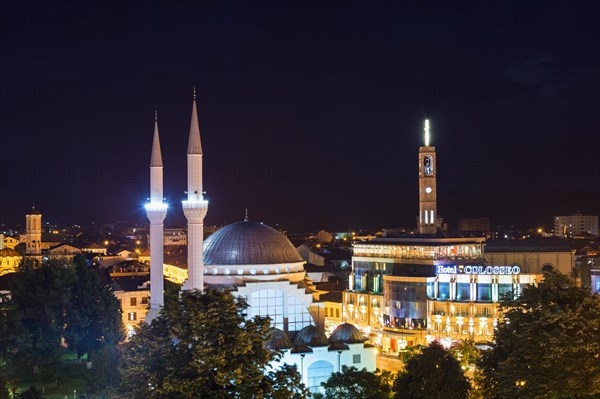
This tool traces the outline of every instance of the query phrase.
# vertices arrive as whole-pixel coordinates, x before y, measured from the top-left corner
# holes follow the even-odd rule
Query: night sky
[[[204,184],[210,204],[206,224],[222,224],[241,220],[247,206],[251,219],[297,231],[355,228],[414,227],[418,210],[417,153],[423,139],[423,118],[430,117],[432,141],[438,152],[438,211],[453,226],[459,217],[491,216],[493,224],[551,225],[553,215],[576,212],[600,214],[600,27],[597,1],[516,1],[434,2],[420,0],[379,3],[346,1],[281,3],[277,2],[170,1],[159,4],[129,3],[116,6],[48,3],[40,4],[3,4],[0,15],[0,223],[24,223],[24,214],[33,203],[44,213],[44,221],[70,223],[145,222],[142,206],[149,194],[149,163],[154,111],[158,110],[165,174],[165,195],[172,206],[166,224],[184,224],[180,203],[186,187],[186,149],[194,84],[197,88],[200,124],[204,153]]]

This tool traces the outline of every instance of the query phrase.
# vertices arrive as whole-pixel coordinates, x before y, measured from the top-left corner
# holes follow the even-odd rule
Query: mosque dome
[[[328,342],[326,337],[316,326],[312,325],[308,325],[300,330],[297,334],[294,340],[294,344],[300,346],[313,346],[311,347],[320,346],[328,346]]]
[[[288,349],[292,348],[292,343],[288,336],[280,329],[275,328],[272,332],[271,336],[266,343],[267,348],[275,350],[282,349]]]
[[[330,343],[345,343],[343,344],[351,343],[349,344],[358,343],[362,343],[367,340],[360,332],[355,326],[349,323],[342,323],[333,331],[329,339]]]
[[[210,266],[233,265],[261,265],[295,263],[304,262],[297,250],[284,234],[262,223],[243,221],[225,226],[211,235],[204,241],[203,252],[204,265]]]

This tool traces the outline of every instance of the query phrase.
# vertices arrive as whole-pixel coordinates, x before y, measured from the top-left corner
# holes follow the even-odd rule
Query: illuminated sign
[[[466,274],[470,275],[475,274],[500,275],[513,275],[520,274],[521,270],[519,266],[473,266],[469,265],[465,266],[461,265],[437,265],[436,268],[436,274]]]

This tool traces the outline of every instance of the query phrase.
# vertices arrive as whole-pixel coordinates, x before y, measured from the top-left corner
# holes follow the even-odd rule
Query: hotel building
[[[406,347],[437,340],[448,346],[455,340],[468,339],[478,342],[490,341],[499,318],[498,304],[507,292],[517,296],[527,284],[537,284],[544,278],[537,267],[525,270],[517,263],[504,265],[490,264],[484,252],[485,238],[448,237],[440,235],[437,220],[436,174],[436,148],[429,145],[429,123],[425,122],[425,146],[419,149],[419,196],[418,235],[407,235],[395,237],[375,238],[367,242],[355,243],[348,289],[343,294],[343,321],[355,324],[385,353],[395,354]]]

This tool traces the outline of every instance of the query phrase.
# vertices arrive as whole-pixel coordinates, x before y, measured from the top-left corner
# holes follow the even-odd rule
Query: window
[[[137,299],[136,297],[132,297],[131,299],[130,297],[130,306],[136,306],[137,304]]]
[[[354,354],[353,357],[353,364],[360,364],[361,362],[361,355],[359,354]]]
[[[340,314],[339,309],[336,309],[336,318],[339,318],[340,316]]]
[[[321,386],[321,383],[327,381],[333,372],[333,365],[327,361],[321,360],[311,364],[308,368],[308,387],[311,392],[317,392]]]
[[[141,304],[147,305],[149,302],[149,298],[147,297],[142,297],[141,302]]]
[[[128,320],[133,321],[135,321],[137,318],[136,312],[130,312],[128,315]]]

